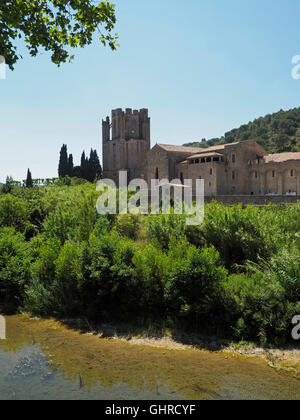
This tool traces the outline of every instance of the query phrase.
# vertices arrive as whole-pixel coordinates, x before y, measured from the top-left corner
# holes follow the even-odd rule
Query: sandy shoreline
[[[211,339],[213,340],[210,342],[205,342],[202,344],[181,344],[169,337],[158,338],[148,337],[141,338],[139,337],[133,337],[129,338],[117,336],[113,339],[125,341],[130,344],[135,345],[149,346],[169,350],[176,350],[195,349],[224,354],[224,357],[231,357],[260,358],[267,362],[270,368],[273,368],[279,371],[282,370],[292,373],[294,377],[300,380],[300,349],[295,348],[277,349],[268,349],[260,347],[256,347],[252,344],[244,344],[246,345],[218,343],[218,340]]]
[[[216,337],[204,337],[197,334],[188,334],[181,332],[172,335],[169,331],[166,335],[150,335],[131,326],[115,326],[111,324],[103,324],[94,329],[93,327],[83,332],[95,335],[103,338],[121,341],[133,345],[148,346],[161,349],[183,351],[187,349],[193,349],[217,353],[222,353],[226,357],[242,357],[251,358],[255,357],[265,360],[270,367],[280,370],[285,370],[295,374],[295,377],[300,378],[300,346],[288,346],[284,348],[273,349],[258,347],[250,343],[234,343],[230,340],[220,339]],[[74,324],[74,321],[63,321],[69,324]]]

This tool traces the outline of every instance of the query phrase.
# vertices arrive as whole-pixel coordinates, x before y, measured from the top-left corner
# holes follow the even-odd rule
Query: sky
[[[101,121],[116,108],[148,108],[151,119],[152,145],[163,143],[180,145],[188,142],[222,136],[226,132],[265,114],[300,106],[300,81],[292,78],[292,57],[300,54],[299,0],[115,0],[117,20],[116,31],[119,35],[120,46],[115,53],[96,41],[85,49],[75,50],[75,59],[72,64],[65,64],[58,68],[51,62],[49,54],[42,51],[38,57],[31,58],[20,43],[20,51],[25,53],[13,72],[7,70],[5,80],[0,80],[0,183],[9,175],[18,180],[24,179],[29,167],[34,178],[56,177],[59,154],[62,144],[67,144],[69,153],[73,153],[75,162],[79,163],[82,150],[96,149],[101,157]]]

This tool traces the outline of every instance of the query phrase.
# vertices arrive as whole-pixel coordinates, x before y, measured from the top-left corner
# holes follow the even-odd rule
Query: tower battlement
[[[103,140],[106,141],[121,139],[119,140],[142,139],[148,141],[150,144],[150,119],[148,116],[148,109],[134,110],[128,108],[124,111],[120,108],[119,108],[112,111],[111,120],[108,116],[104,122],[103,120]]]
[[[134,110],[130,108],[126,108],[124,112],[122,108],[112,110],[111,116],[102,121],[103,143],[103,165],[104,175],[115,180],[115,174],[121,170],[127,170],[129,179],[135,177],[143,175],[145,166],[146,156],[151,147],[150,130],[150,119],[148,113],[148,109],[144,108],[139,110]]]

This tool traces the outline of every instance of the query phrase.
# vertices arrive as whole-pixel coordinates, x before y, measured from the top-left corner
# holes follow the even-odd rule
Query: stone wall
[[[177,176],[181,179],[205,179],[205,196],[248,194],[248,188],[249,166],[248,164],[249,160],[254,159],[258,156],[262,157],[267,154],[265,150],[254,141],[249,140],[236,144],[229,144],[216,149],[215,156],[213,152],[210,158],[201,159],[201,155],[205,157],[206,150],[202,149],[201,153],[188,158],[187,161],[177,164]],[[216,158],[217,162],[214,161],[214,157]],[[259,190],[256,194],[259,195]]]
[[[151,184],[151,179],[169,179],[169,161],[167,152],[156,145],[148,154],[146,163],[147,167],[147,180],[149,187]]]
[[[300,201],[300,196],[253,196],[241,195],[237,196],[223,195],[225,196],[209,197],[205,197],[205,202],[208,203],[213,201],[217,201],[227,205],[233,205],[241,203],[245,205],[251,205],[249,204],[258,205],[266,205],[270,203],[277,205],[282,204],[294,204]]]
[[[295,193],[300,196],[300,161],[292,160],[291,161],[275,162],[270,162],[266,163],[263,161],[258,161],[249,163],[249,193],[259,194],[276,193],[280,195],[284,195],[287,193]]]

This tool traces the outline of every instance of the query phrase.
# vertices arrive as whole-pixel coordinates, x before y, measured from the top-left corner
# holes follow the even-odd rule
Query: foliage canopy
[[[283,344],[291,340],[291,320],[300,310],[300,204],[258,207],[226,206],[216,202],[206,205],[204,224],[197,227],[187,226],[183,215],[120,215],[99,216],[95,206],[99,194],[94,184],[87,182],[76,186],[71,178],[69,184],[58,183],[45,187],[22,188],[14,186],[0,190],[0,312],[7,313],[26,311],[38,316],[79,317],[94,321],[112,321],[133,320],[145,326],[149,323],[200,331],[209,335],[220,334],[240,340],[253,340],[262,344]]]
[[[4,56],[7,63],[12,70],[21,56],[18,52],[16,39],[23,39],[30,54],[35,57],[41,48],[51,52],[52,62],[58,65],[66,62],[74,57],[70,52],[70,48],[83,47],[92,43],[94,33],[97,33],[101,43],[108,46],[114,51],[117,47],[117,35],[112,33],[116,24],[115,7],[110,2],[104,1],[98,3],[88,0],[7,0],[0,2],[0,55]]]
[[[258,118],[252,122],[242,125],[240,128],[234,129],[226,133],[223,137],[211,139],[207,141],[204,139],[200,142],[196,142],[185,144],[188,146],[207,148],[213,146],[226,143],[238,142],[250,139],[256,141],[260,144],[270,153],[296,152],[300,152],[300,107],[286,111],[282,110],[273,114],[269,114],[264,117]]]

